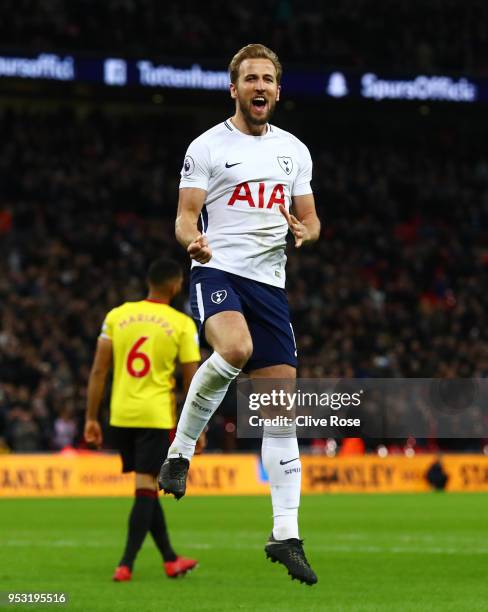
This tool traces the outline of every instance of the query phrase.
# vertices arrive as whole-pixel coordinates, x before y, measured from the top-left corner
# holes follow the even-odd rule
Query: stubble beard
[[[276,101],[268,101],[268,111],[265,116],[259,118],[252,115],[251,108],[253,102],[244,103],[238,98],[239,107],[243,115],[246,122],[250,125],[256,126],[260,126],[265,125],[269,121],[273,114],[276,106]]]

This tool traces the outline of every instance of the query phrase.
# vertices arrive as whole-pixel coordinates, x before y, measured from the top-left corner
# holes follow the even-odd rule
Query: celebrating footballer
[[[235,102],[235,114],[204,133],[190,144],[182,167],[175,237],[187,251],[192,261],[191,280],[191,306],[201,334],[213,349],[211,356],[198,369],[191,383],[173,441],[160,471],[159,487],[179,499],[185,494],[187,473],[199,436],[222,401],[231,382],[244,370],[252,379],[277,379],[293,381],[296,377],[297,352],[285,289],[286,237],[291,230],[297,248],[318,240],[320,228],[311,187],[312,161],[307,147],[293,135],[268,123],[280,96],[281,65],[275,53],[261,44],[250,44],[238,51],[230,63],[230,93]],[[273,510],[273,528],[265,549],[267,557],[284,565],[293,579],[312,585],[318,580],[305,556],[298,526],[301,476],[298,444],[294,426],[263,430],[262,460],[269,477]]]

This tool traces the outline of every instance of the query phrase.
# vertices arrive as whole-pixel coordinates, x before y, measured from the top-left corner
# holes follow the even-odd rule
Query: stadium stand
[[[118,303],[144,295],[141,283],[148,260],[163,253],[185,260],[185,255],[172,238],[179,165],[192,133],[191,123],[176,135],[166,115],[115,115],[98,110],[87,114],[73,110],[41,111],[35,107],[22,111],[4,110],[0,122],[5,145],[0,149],[0,169],[4,178],[0,207],[0,430],[3,444],[16,451],[49,450],[80,443],[87,375],[94,344],[105,312]],[[412,136],[407,125],[401,138],[387,130],[375,141],[367,129],[352,128],[347,139],[332,120],[319,131],[305,125],[301,128],[315,160],[314,186],[324,224],[323,239],[314,248],[297,254],[289,248],[288,287],[300,354],[300,376],[330,376],[485,377],[488,372],[487,329],[487,289],[488,159],[479,153],[486,137],[482,130],[466,133],[461,127],[437,128]],[[215,421],[210,443],[224,448],[226,413]]]
[[[187,58],[216,58],[221,64],[222,58],[231,56],[236,48],[253,41],[260,41],[275,49],[285,62],[309,62],[319,65],[411,71],[466,71],[486,74],[488,67],[487,28],[488,6],[481,0],[462,3],[455,0],[403,0],[393,3],[386,0],[346,0],[339,3],[323,3],[316,0],[250,0],[244,3],[228,3],[223,0],[203,3],[192,0],[169,4],[153,0],[115,0],[110,2],[47,0],[5,0],[0,7],[0,40],[3,48],[39,50],[61,50],[93,52],[108,51],[129,56],[153,55]],[[106,33],[110,23],[110,36]]]

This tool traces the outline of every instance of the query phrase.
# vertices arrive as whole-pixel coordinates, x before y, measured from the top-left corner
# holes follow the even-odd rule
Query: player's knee
[[[230,364],[237,368],[242,368],[247,362],[251,356],[253,349],[252,340],[249,338],[235,345],[227,347],[221,351],[222,357]]]
[[[157,481],[156,476],[152,475],[152,474],[136,472],[135,482],[135,486],[136,490],[142,488],[144,489],[157,490]]]

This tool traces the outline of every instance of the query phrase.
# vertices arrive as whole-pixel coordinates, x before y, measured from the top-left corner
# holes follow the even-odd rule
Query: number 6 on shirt
[[[129,352],[127,358],[127,370],[130,375],[136,378],[141,378],[145,376],[149,371],[151,367],[151,362],[148,355],[138,350],[146,341],[148,337],[143,336],[136,341]],[[134,361],[138,359],[143,362],[143,368],[136,370],[134,367]]]

